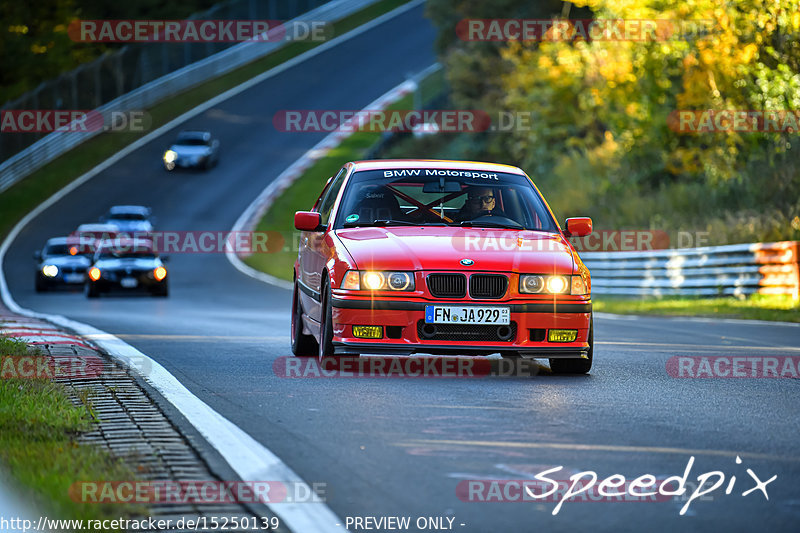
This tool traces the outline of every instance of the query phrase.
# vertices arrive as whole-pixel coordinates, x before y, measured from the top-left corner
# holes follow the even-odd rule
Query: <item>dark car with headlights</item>
[[[82,287],[85,280],[86,272],[91,263],[90,259],[83,254],[78,242],[67,237],[56,237],[48,240],[42,250],[34,252],[34,258],[37,263],[35,278],[35,288],[37,292],[43,292],[56,287]]]
[[[149,207],[134,205],[117,205],[111,207],[108,213],[99,219],[102,223],[111,224],[117,227],[120,233],[128,235],[138,235],[150,233],[154,230],[151,210]]]
[[[171,171],[177,168],[200,168],[205,170],[217,164],[219,160],[219,141],[206,131],[181,131],[174,142],[164,153],[162,159],[165,169]]]
[[[139,238],[118,238],[101,242],[95,254],[93,263],[87,272],[86,296],[94,299],[102,293],[114,291],[127,292],[147,292],[155,296],[168,296],[168,275],[164,262],[155,251],[151,240]]]

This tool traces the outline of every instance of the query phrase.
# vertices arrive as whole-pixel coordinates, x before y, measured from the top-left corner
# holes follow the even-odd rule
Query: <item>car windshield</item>
[[[348,183],[333,228],[371,226],[412,225],[417,226],[436,225],[522,229],[557,232],[557,226],[540,195],[525,176],[507,173],[443,169],[407,169],[362,171],[354,174]]]
[[[178,138],[175,144],[185,146],[206,146],[210,145],[210,141],[206,141],[200,138]]]
[[[99,259],[153,259],[157,256],[150,248],[142,247],[127,247],[123,246],[121,247],[104,248],[100,250]]]
[[[46,247],[44,255],[47,256],[70,255],[69,246],[66,244],[51,244]]]
[[[147,219],[143,214],[135,213],[119,213],[117,214],[111,214],[109,218],[111,220],[138,221],[142,221]]]

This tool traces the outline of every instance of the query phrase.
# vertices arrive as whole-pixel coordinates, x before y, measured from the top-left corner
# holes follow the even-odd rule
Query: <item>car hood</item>
[[[43,258],[40,263],[41,265],[50,264],[60,267],[88,267],[90,263],[89,259],[83,256],[75,256],[66,255],[62,256],[51,256]]]
[[[372,227],[340,229],[335,233],[361,270],[449,270],[568,274],[573,272],[574,263],[571,252],[563,237],[559,234],[525,230],[510,230],[490,228],[428,227],[399,227]],[[472,260],[472,265],[462,265],[461,260]]]
[[[157,259],[140,258],[142,259],[103,259],[98,261],[93,265],[103,270],[123,270],[127,268],[138,270],[153,269],[161,265],[161,261]]]
[[[188,157],[208,155],[211,151],[209,147],[205,146],[179,145],[172,145],[169,149],[177,153],[179,157]]]

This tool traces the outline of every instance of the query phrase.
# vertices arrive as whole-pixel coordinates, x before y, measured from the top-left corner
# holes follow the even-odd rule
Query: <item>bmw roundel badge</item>
[[[470,259],[462,259],[461,261],[460,259],[460,264],[464,266],[470,266],[474,264],[474,261]]]

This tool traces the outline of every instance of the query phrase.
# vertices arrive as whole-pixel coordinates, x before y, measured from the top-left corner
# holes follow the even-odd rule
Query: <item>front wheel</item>
[[[319,345],[319,358],[334,356],[334,350],[332,342],[333,337],[332,314],[332,308],[330,300],[330,283],[326,279],[322,296],[322,301]]]
[[[93,284],[92,283],[88,283],[87,285],[86,294],[88,298],[98,298],[99,296],[99,291],[97,287]]]
[[[294,355],[300,357],[312,357],[318,354],[319,349],[316,341],[312,335],[307,335],[303,333],[302,311],[297,283],[295,283],[293,294],[293,306],[291,318],[291,350]]]
[[[591,370],[593,359],[593,320],[590,320],[590,324],[588,344],[589,344],[588,359],[549,359],[551,371],[555,374],[586,374]]]

